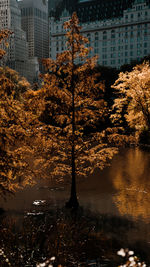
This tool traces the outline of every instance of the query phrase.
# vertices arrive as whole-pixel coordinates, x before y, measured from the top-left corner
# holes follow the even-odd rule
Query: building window
[[[111,45],[115,45],[115,40],[112,39],[111,41]]]
[[[140,36],[141,34],[141,32],[139,30],[137,33],[137,36]]]
[[[111,38],[115,38],[115,30],[112,30],[111,33]]]
[[[144,55],[147,55],[147,49],[144,50]]]
[[[115,47],[111,47],[111,51],[115,51]]]
[[[107,42],[105,41],[103,41],[102,44],[103,46],[107,46]]]
[[[94,49],[94,53],[97,54],[98,54],[98,49],[96,49],[98,48]]]
[[[133,32],[132,30],[130,34],[131,36],[132,38],[133,36]]]
[[[144,29],[144,35],[147,35],[147,29]]]
[[[105,30],[103,33],[103,40],[106,40],[107,38],[107,32]]]
[[[102,58],[105,59],[107,59],[107,54],[103,54]]]
[[[98,32],[96,32],[95,35],[95,40],[98,40]]]
[[[130,51],[130,56],[133,56],[133,51]]]
[[[137,50],[137,55],[140,56],[141,54],[141,50]]]
[[[133,49],[133,45],[131,43],[130,48],[131,49]]]
[[[107,65],[107,61],[102,61],[103,66],[104,65]]]
[[[134,40],[132,36],[130,39],[131,44],[132,43],[133,43]]]
[[[102,48],[102,52],[107,52],[107,48],[105,47],[106,48]]]
[[[111,65],[113,65],[117,62],[115,60],[111,60]]]
[[[139,48],[143,45],[140,43],[139,43],[137,44],[137,48]]]
[[[137,38],[137,42],[140,42],[141,41],[141,37],[138,36]],[[146,36],[145,35],[145,37],[146,37]]]
[[[144,43],[144,48],[147,48],[147,43]]]

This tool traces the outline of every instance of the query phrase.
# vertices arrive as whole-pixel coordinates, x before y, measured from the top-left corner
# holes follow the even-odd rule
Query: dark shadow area
[[[7,212],[0,217],[0,250],[1,248],[0,258],[1,266],[12,266],[16,267],[25,266],[36,266],[37,263],[46,263],[42,266],[49,266],[50,260],[54,256],[56,261],[53,261],[53,266],[73,267],[78,266],[89,266],[91,262],[94,264],[90,266],[101,266],[116,267],[122,263],[122,258],[116,254],[121,247],[132,249],[143,260],[150,262],[149,253],[150,246],[147,243],[147,246],[143,245],[140,241],[134,244],[128,244],[128,239],[126,233],[130,229],[134,228],[135,226],[133,221],[125,218],[120,218],[115,216],[103,215],[98,215],[88,210],[81,208],[73,212],[65,208],[57,209],[57,210],[46,208],[45,203],[41,203],[33,209],[24,214]]]

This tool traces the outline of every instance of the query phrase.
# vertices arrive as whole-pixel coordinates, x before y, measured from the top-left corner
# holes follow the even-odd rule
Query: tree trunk
[[[75,157],[75,88],[74,67],[74,44],[72,44],[72,74],[71,83],[72,101],[72,160],[71,164],[72,170],[72,176],[71,193],[70,200],[66,203],[66,207],[73,208],[77,208],[79,205],[77,198],[76,191],[76,174]]]
[[[71,191],[71,195],[69,200],[66,204],[66,207],[71,208],[78,208],[79,204],[77,199],[76,190],[76,179],[75,164],[75,159],[74,142],[73,140],[72,151],[72,178]]]

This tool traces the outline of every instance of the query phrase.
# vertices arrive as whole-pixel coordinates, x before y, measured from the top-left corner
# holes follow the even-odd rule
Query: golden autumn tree
[[[2,29],[1,31],[0,29],[0,58],[1,60],[6,53],[5,49],[2,48],[9,46],[8,45],[8,44],[7,40],[12,33],[11,31],[6,29]]]
[[[21,187],[29,183],[33,184],[32,177],[28,162],[25,160],[25,156],[27,153],[31,153],[30,138],[30,131],[35,123],[36,119],[30,112],[25,110],[25,105],[23,101],[23,98],[19,100],[18,99],[21,92],[26,91],[29,85],[25,78],[20,78],[17,72],[8,68],[4,68],[0,67],[0,193],[12,192]],[[8,30],[0,32],[0,42],[6,42],[6,38],[11,34]],[[0,49],[1,58],[6,52]]]
[[[112,87],[116,90],[118,96],[115,100],[113,107],[116,113],[111,116],[113,121],[117,121],[122,122],[122,116],[123,110],[125,114],[124,116],[129,126],[134,129],[139,133],[145,129],[149,131],[150,129],[150,66],[148,62],[144,62],[143,64],[135,66],[131,72],[120,73],[118,78]]]
[[[36,105],[38,105],[38,114],[41,119],[45,118],[46,126],[42,128],[43,133],[43,139],[45,135],[46,151],[39,155],[39,161],[37,161],[37,167],[41,157],[42,169],[47,168],[53,177],[56,176],[59,180],[66,175],[71,174],[72,178],[71,193],[70,200],[65,204],[69,207],[78,207],[78,202],[76,192],[76,176],[85,176],[93,172],[95,168],[103,168],[116,151],[116,149],[108,147],[106,143],[102,142],[103,133],[94,131],[85,135],[84,130],[89,125],[94,127],[98,121],[103,121],[107,110],[106,104],[103,99],[104,88],[103,84],[97,81],[98,75],[93,71],[98,57],[89,58],[89,48],[87,48],[88,39],[81,35],[79,23],[76,13],[73,13],[72,18],[63,25],[66,30],[67,46],[67,50],[57,55],[56,60],[48,59],[44,59],[43,62],[47,72],[43,77],[43,87],[32,95],[29,102],[29,108],[33,107],[34,111],[36,110]]]

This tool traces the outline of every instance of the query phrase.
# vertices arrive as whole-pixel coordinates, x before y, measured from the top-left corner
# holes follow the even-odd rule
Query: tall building
[[[57,53],[62,52],[65,48],[65,32],[63,28],[63,23],[70,18],[73,11],[76,11],[82,27],[82,32],[84,36],[88,37],[90,46],[94,48],[91,52],[91,56],[95,55],[99,55],[98,63],[101,65],[115,67],[119,68],[122,64],[127,64],[134,60],[139,60],[145,56],[150,55],[150,0],[78,0],[62,0],[54,10],[49,12],[49,30],[50,46],[49,50],[50,56],[55,60]]]
[[[19,74],[25,77],[31,82],[33,82],[37,77],[38,67],[38,63],[36,59],[32,60],[32,62],[30,62],[28,54],[28,44],[26,38],[26,33],[22,30],[21,25],[21,12],[18,6],[18,4],[16,0],[2,0],[4,1],[0,1],[0,29],[9,29],[14,33],[10,36],[9,41],[9,48],[8,46],[6,57],[5,55],[4,60],[2,63],[7,65],[11,68],[19,72]]]
[[[22,29],[26,32],[27,36],[27,39],[29,47],[29,56],[32,57],[38,57],[40,65],[40,71],[42,68],[41,59],[43,58],[47,58],[49,55],[49,48],[48,27],[48,2],[45,0],[21,0],[18,2],[21,10],[21,14],[22,20],[21,19]]]

